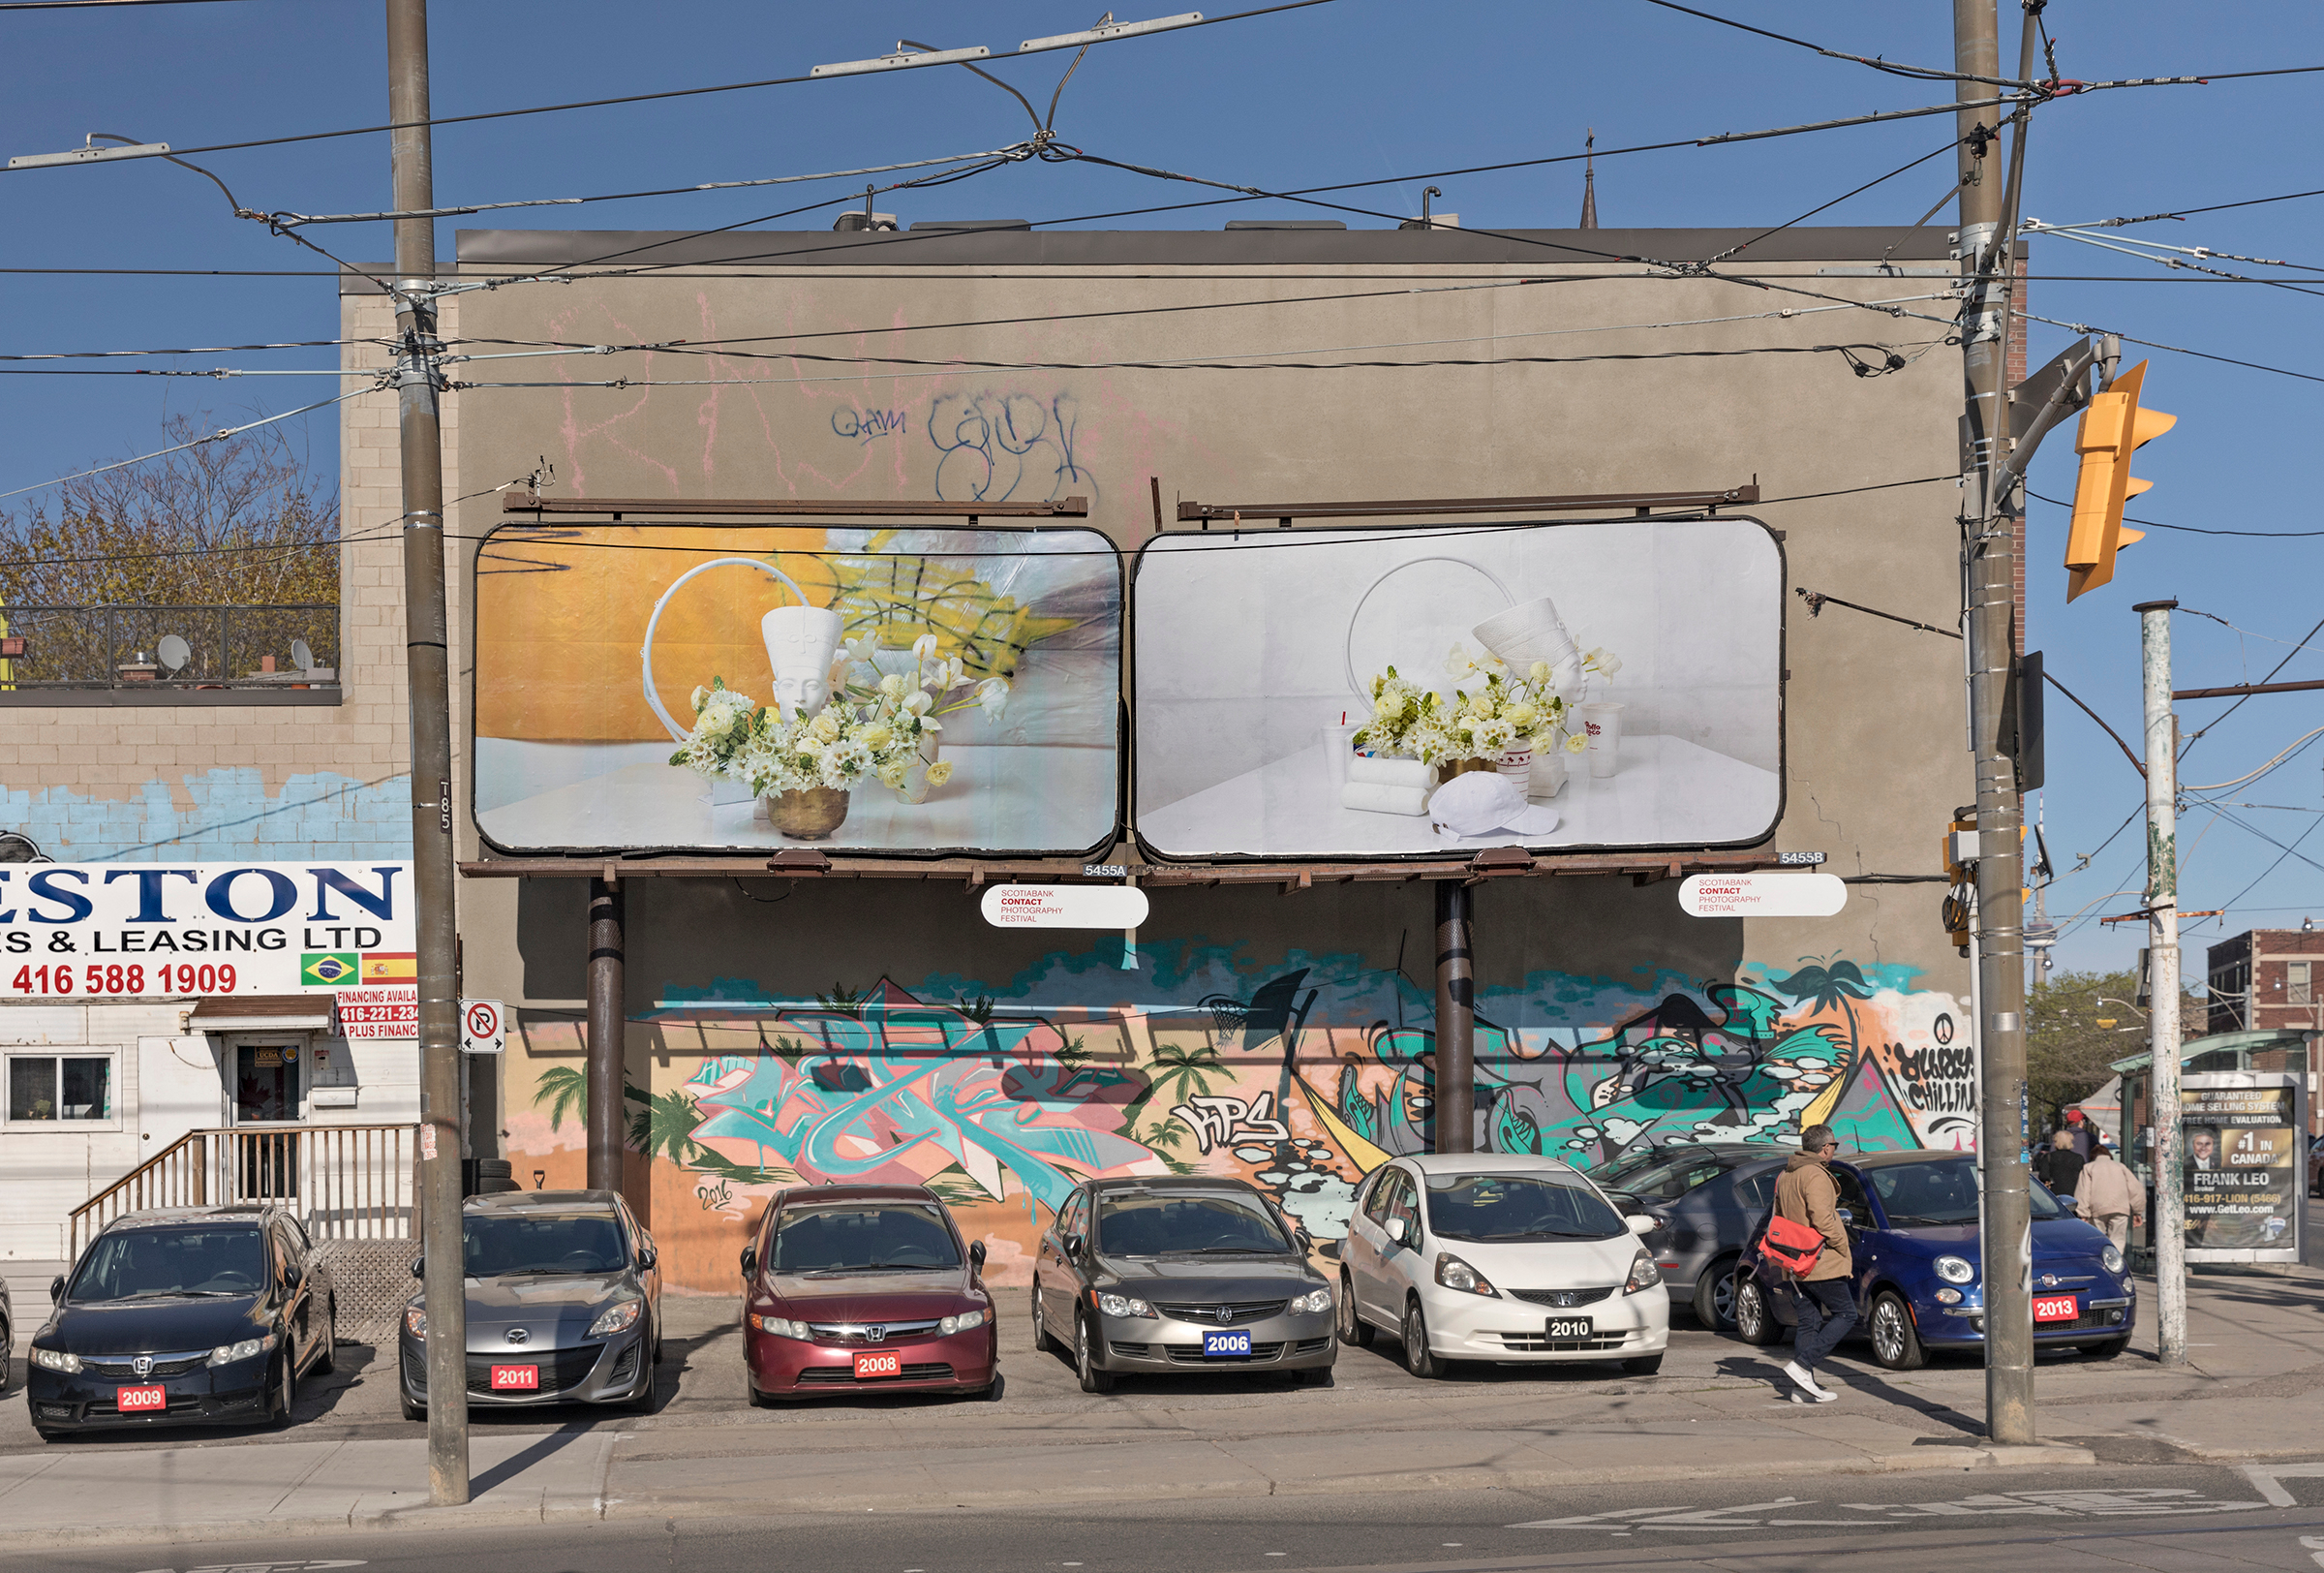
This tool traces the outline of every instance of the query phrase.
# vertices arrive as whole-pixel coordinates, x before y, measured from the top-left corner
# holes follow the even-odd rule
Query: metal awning
[[[2255,1030],[2215,1034],[2182,1041],[2181,1054],[2183,1064],[2199,1056],[2216,1052],[2235,1052],[2242,1056],[2256,1052],[2294,1048],[2303,1045],[2310,1034],[2307,1030]],[[2151,1051],[2111,1063],[2109,1068],[2119,1074],[2149,1069],[2152,1059]]]
[[[235,1031],[328,1031],[333,1023],[334,996],[321,994],[249,995],[204,998],[189,1014],[189,1030],[199,1032]]]

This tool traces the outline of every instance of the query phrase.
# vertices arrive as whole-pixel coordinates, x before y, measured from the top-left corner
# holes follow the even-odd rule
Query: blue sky
[[[1080,67],[1056,117],[1059,137],[1096,154],[1277,189],[1538,157],[1576,149],[1586,126],[1609,148],[1942,102],[1939,90],[1631,0],[1332,4],[1104,46]],[[377,0],[232,0],[229,3],[0,14],[0,155],[64,150],[98,130],[187,146],[377,123],[385,109],[382,9]],[[434,148],[440,202],[574,195],[856,167],[997,147],[1030,130],[1022,108],[963,71],[897,74],[440,128]],[[646,6],[593,0],[439,1],[431,23],[438,115],[778,77],[889,50],[900,37],[1010,53],[1021,40],[1088,25],[1088,0],[819,7],[676,0]],[[2151,531],[2109,587],[2064,605],[2062,509],[2033,504],[2030,638],[2064,680],[2134,740],[2139,717],[2136,601],[2168,596],[2223,620],[2177,619],[2180,687],[2256,680],[2315,623],[2324,538],[2274,540]],[[2066,223],[2267,197],[2324,186],[2311,134],[2324,74],[2064,98],[2040,111],[2030,146],[2025,212]],[[2324,531],[2304,474],[2324,384],[2132,346],[2154,357],[2147,399],[2181,421],[2136,467],[2156,488],[2132,512],[2207,530]],[[0,175],[0,267],[303,269],[320,258],[229,214],[217,189],[186,170],[152,161]],[[336,295],[327,277],[221,278],[0,273],[0,353],[225,345],[332,337]],[[1601,221],[1621,226],[1776,225],[1943,143],[1948,122],[1932,119],[1805,137],[1601,160]],[[2206,280],[2054,238],[2034,244],[2033,312],[2314,376],[2324,301],[2293,290]],[[328,381],[0,377],[0,492],[151,447],[167,413],[200,413],[221,423],[323,396]],[[2190,945],[2324,910],[2324,835],[2282,853],[2324,815],[2324,743],[2184,817],[2185,907],[2235,909],[2189,931]],[[2144,0],[2053,0],[2046,15],[2065,77],[2092,79],[2324,64],[2324,10],[2304,3],[2193,7]],[[2143,841],[2135,825],[2106,840],[2141,801],[2139,777],[2094,726],[2053,700],[2046,826],[2062,878],[2050,893],[2054,915],[2084,914],[2058,952],[2065,967],[2126,965],[2139,939],[2092,920],[2137,906]],[[1033,164],[882,201],[910,219],[1058,218],[1182,199],[1188,190],[1086,165]],[[250,208],[333,213],[388,205],[386,139],[372,135],[202,156]],[[1701,8],[1860,53],[1939,67],[1950,63],[1950,5],[1715,0]],[[2324,197],[2146,225],[2126,234],[2324,267]],[[2186,779],[2203,785],[2242,776],[2324,720],[2324,693],[2254,698],[2192,749]],[[1470,225],[1570,226],[1579,207],[1577,166],[1438,180]],[[587,227],[680,229],[730,224],[836,191],[791,188],[592,205]],[[1951,178],[1942,157],[1823,215],[1817,223],[1907,223],[1937,200]],[[1067,55],[995,65],[1044,106]],[[321,366],[330,351],[194,356],[175,365]],[[2034,462],[2035,491],[2071,491],[2069,432]],[[317,232],[343,256],[385,257],[384,227]],[[1418,211],[1420,180],[1349,199],[1386,211]],[[298,435],[320,463],[333,461],[331,423],[314,416]],[[1110,224],[1216,227],[1209,210]],[[563,228],[576,221],[548,208],[498,221]],[[2317,288],[2324,275],[2214,262]],[[2226,706],[2189,702],[2181,713],[2190,734]],[[2036,364],[2071,335],[2036,325]],[[2308,650],[2281,676],[2324,676]],[[2017,8],[2007,7],[2003,56],[2014,63]],[[1255,202],[1248,214],[1313,211]]]

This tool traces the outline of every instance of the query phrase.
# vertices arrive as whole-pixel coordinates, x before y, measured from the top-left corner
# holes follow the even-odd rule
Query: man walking
[[[2130,1227],[2143,1227],[2146,1208],[2146,1190],[2136,1174],[2119,1160],[2109,1149],[2103,1149],[2083,1167],[2073,1194],[2077,1215],[2098,1226],[2119,1250],[2126,1248]]]
[[[2051,1146],[2036,1156],[2034,1164],[2036,1178],[2056,1196],[2068,1199],[2073,1196],[2086,1160],[2076,1147],[2072,1133],[2063,1127],[2055,1132]]]
[[[1839,1146],[1831,1126],[1819,1124],[1803,1130],[1800,1150],[1789,1158],[1775,1187],[1775,1214],[1821,1233],[1826,1244],[1813,1264],[1791,1283],[1797,1319],[1793,1359],[1784,1367],[1784,1374],[1794,1384],[1794,1403],[1829,1403],[1839,1395],[1816,1382],[1814,1371],[1857,1322],[1849,1237],[1837,1209],[1838,1187],[1826,1165]]]

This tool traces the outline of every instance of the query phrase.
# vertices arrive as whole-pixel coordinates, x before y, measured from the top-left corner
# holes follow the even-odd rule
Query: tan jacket
[[[1802,1153],[1793,1154],[1779,1177],[1775,1193],[1775,1212],[1781,1217],[1818,1228],[1828,1244],[1812,1268],[1801,1277],[1808,1282],[1851,1277],[1852,1265],[1847,1230],[1837,1212],[1838,1187],[1824,1161]]]
[[[2135,1220],[2143,1220],[2146,1211],[2146,1190],[2135,1173],[2111,1156],[2103,1155],[2091,1160],[2083,1170],[2073,1193],[2077,1212],[2085,1218],[2095,1218],[2125,1214]]]

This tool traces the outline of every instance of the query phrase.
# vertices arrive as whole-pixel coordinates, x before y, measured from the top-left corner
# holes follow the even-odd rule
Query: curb
[[[1543,1492],[1584,1485],[1655,1482],[1736,1476],[1845,1475],[2094,1466],[2098,1461],[2090,1448],[2064,1446],[1946,1445],[1838,1459],[1739,1463],[1729,1470],[1689,1465],[1615,1465],[1596,1468],[1502,1471],[1418,1471],[1291,1481],[1245,1477],[1145,1491],[1116,1485],[942,1492],[922,1500],[896,1498],[894,1508],[1016,1505],[1030,1502],[1244,1498],[1491,1489]],[[149,1527],[71,1527],[11,1531],[11,1549],[79,1548],[458,1528],[482,1528],[667,1517],[675,1510],[705,1516],[771,1519],[788,1508],[760,1498],[659,1496],[632,1500],[611,1496],[598,1498],[565,1498],[526,1506],[414,1506],[352,1511],[344,1515],[227,1520]]]

